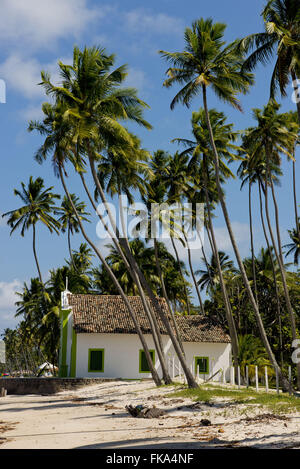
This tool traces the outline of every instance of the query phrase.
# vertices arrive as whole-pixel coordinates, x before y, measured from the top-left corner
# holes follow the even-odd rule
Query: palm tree
[[[293,83],[296,98],[299,122],[300,124],[300,104],[297,78],[300,77],[300,14],[299,0],[272,0],[267,2],[262,14],[264,20],[265,32],[257,33],[245,37],[239,44],[239,48],[246,52],[255,48],[255,49],[245,61],[243,65],[243,70],[252,71],[256,67],[259,62],[267,65],[275,55],[276,61],[271,78],[270,91],[270,98],[274,99],[278,88],[282,96],[287,96],[286,90],[291,78]]]
[[[29,131],[37,130],[42,135],[46,135],[45,141],[36,153],[35,158],[40,164],[51,154],[55,174],[59,176],[66,196],[74,212],[82,234],[84,238],[94,251],[107,272],[124,302],[132,319],[146,356],[151,374],[156,385],[160,385],[161,381],[155,368],[146,342],[136,317],[125,294],[113,272],[94,242],[90,239],[86,232],[81,219],[73,202],[65,181],[66,171],[65,167],[67,162],[70,161],[78,172],[84,171],[82,163],[79,157],[79,145],[74,146],[74,130],[69,121],[65,120],[64,117],[67,111],[65,104],[58,100],[53,106],[49,103],[43,104],[42,108],[45,116],[43,122],[31,121],[29,125]],[[87,130],[85,135],[90,135]],[[81,181],[85,182],[83,176]],[[82,129],[82,133],[86,132]]]
[[[177,203],[182,204],[186,200],[191,203],[191,201],[189,196],[192,191],[192,179],[190,175],[188,163],[189,157],[187,155],[176,152],[173,156],[170,156],[167,168],[167,174],[160,176],[165,183],[168,190],[167,197],[169,203]],[[193,267],[190,244],[188,238],[188,232],[193,226],[186,226],[191,223],[185,223],[186,220],[183,220],[183,225],[179,230],[176,230],[177,235],[182,243],[188,251],[188,259],[190,271],[196,291],[201,312],[204,314],[204,309],[201,296],[196,279]],[[193,211],[187,215],[189,215],[189,221],[193,219]],[[175,219],[173,224],[176,225],[176,221]],[[170,238],[173,238],[172,233]]]
[[[182,154],[190,154],[189,171],[194,178],[195,184],[195,192],[198,201],[205,202],[207,215],[207,231],[211,245],[213,255],[216,260],[229,329],[232,342],[234,358],[236,366],[238,357],[238,339],[224,280],[217,247],[212,219],[212,213],[213,205],[219,201],[219,197],[213,172],[213,160],[205,111],[200,108],[199,112],[193,112],[192,117],[192,130],[195,141],[183,139],[175,139],[178,143],[183,144],[186,148]],[[237,133],[233,131],[232,124],[227,124],[224,114],[212,109],[209,113],[210,120],[213,131],[215,142],[220,157],[220,178],[223,183],[226,177],[235,177],[225,162],[237,159],[232,151],[240,149],[234,143],[237,138]],[[210,275],[210,270],[207,262],[207,270]],[[195,195],[192,195],[191,200],[195,200]]]
[[[300,219],[298,219],[298,229],[295,228],[291,230],[288,230],[289,235],[292,242],[283,246],[289,250],[286,253],[286,257],[292,254],[293,254],[294,258],[294,264],[298,266],[300,254],[300,243],[298,235],[298,233],[300,229]]]
[[[275,101],[269,101],[262,111],[258,109],[253,110],[254,116],[257,121],[257,126],[246,130],[246,137],[252,148],[251,161],[251,165],[260,164],[262,160],[265,164],[264,192],[265,200],[265,211],[269,230],[274,250],[281,274],[287,309],[289,313],[293,340],[297,340],[297,332],[294,312],[291,304],[289,291],[286,278],[286,272],[284,266],[280,230],[278,206],[275,194],[274,183],[274,179],[272,175],[272,166],[276,165],[280,167],[281,161],[281,154],[285,154],[289,158],[293,158],[292,153],[297,136],[297,127],[291,128],[291,122],[287,119],[285,114],[278,114],[280,107]],[[272,197],[274,205],[276,228],[277,244],[273,232],[270,219],[268,197],[268,188],[271,188]],[[300,365],[298,368],[298,386],[300,389]]]
[[[220,161],[210,121],[207,100],[207,87],[210,86],[218,98],[230,104],[237,109],[242,110],[236,95],[241,92],[246,93],[253,82],[253,75],[241,69],[243,59],[243,55],[237,47],[237,41],[226,46],[223,38],[226,25],[219,23],[213,24],[212,19],[201,19],[194,22],[191,28],[185,28],[185,42],[186,46],[184,51],[172,53],[164,51],[160,51],[163,57],[174,65],[167,70],[168,77],[163,84],[168,88],[176,83],[185,84],[171,101],[171,110],[179,101],[189,107],[191,101],[197,94],[202,92],[203,102],[214,161],[215,172],[219,198],[228,231],[242,277],[257,320],[261,336],[271,362],[279,371],[281,378],[282,374],[270,345],[260,316],[259,309],[252,292],[232,228],[227,206],[222,192],[220,178]]]
[[[220,281],[216,257],[214,253],[212,253],[210,262],[205,270],[201,269],[196,271],[196,275],[201,275],[200,280],[199,278],[198,283],[201,289],[202,290],[206,289],[206,292],[212,294],[215,290],[220,284]],[[233,262],[229,258],[223,251],[219,251],[218,256],[222,272],[224,277],[227,271],[233,272]]]
[[[59,216],[58,220],[61,225],[61,230],[64,234],[67,230],[68,244],[70,259],[73,265],[74,264],[71,246],[71,236],[80,231],[79,226],[71,205],[68,200],[66,196],[64,196],[61,206],[58,210],[54,213]],[[76,207],[77,211],[79,215],[83,221],[88,222],[89,220],[86,216],[91,215],[85,211],[86,207],[85,203],[80,201],[78,197],[74,194],[70,194],[73,203]]]
[[[111,212],[103,189],[98,178],[96,164],[99,159],[99,153],[113,145],[130,145],[132,141],[130,134],[120,121],[129,120],[150,129],[150,124],[143,119],[143,111],[147,105],[137,97],[136,90],[119,88],[126,76],[126,67],[122,66],[112,71],[115,59],[113,55],[108,56],[105,51],[98,48],[86,48],[82,51],[75,47],[73,57],[73,62],[72,66],[59,63],[60,72],[63,77],[62,86],[56,87],[51,83],[49,75],[42,71],[42,82],[47,94],[52,95],[58,104],[63,103],[66,109],[63,115],[73,129],[73,139],[77,148],[76,155],[80,160],[81,167],[85,166],[85,160],[88,159],[92,176],[101,200],[104,205],[113,229],[120,252],[124,252],[129,261],[128,266],[131,270],[151,299],[154,307],[164,324],[186,375],[190,387],[199,387],[187,365],[173,331],[165,315],[130,251],[126,240],[121,237]]]
[[[54,194],[50,191],[54,188],[52,187],[45,189],[43,178],[38,177],[35,181],[31,175],[27,186],[21,181],[22,190],[14,189],[14,194],[20,198],[24,205],[18,208],[8,212],[2,215],[3,217],[8,216],[7,224],[12,228],[10,234],[12,234],[17,228],[21,228],[21,236],[23,237],[26,231],[32,227],[33,233],[33,251],[40,282],[43,284],[41,272],[36,251],[36,225],[39,220],[50,232],[59,234],[60,223],[51,215],[55,213],[56,208],[54,200],[60,198],[59,194]]]

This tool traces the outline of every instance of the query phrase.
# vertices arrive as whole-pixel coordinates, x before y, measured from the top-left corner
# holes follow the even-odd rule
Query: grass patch
[[[165,397],[178,397],[190,399],[194,401],[199,401],[205,403],[213,404],[216,399],[221,399],[225,402],[229,402],[233,404],[254,404],[274,413],[283,413],[300,412],[300,398],[294,396],[290,396],[286,394],[277,394],[272,392],[268,393],[264,392],[257,392],[251,389],[230,389],[223,387],[215,387],[212,385],[203,385],[196,389],[190,389],[186,388],[169,394]]]

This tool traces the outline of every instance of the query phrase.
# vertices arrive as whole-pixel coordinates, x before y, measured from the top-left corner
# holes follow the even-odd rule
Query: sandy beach
[[[260,448],[300,448],[300,414],[276,415],[256,406],[249,410],[249,406],[238,405],[227,399],[218,399],[210,403],[196,403],[190,399],[167,397],[174,388],[170,387],[156,388],[151,381],[115,381],[88,386],[72,391],[66,391],[50,395],[8,395],[0,399],[0,449],[7,449],[108,449],[137,448],[160,449],[235,448],[245,447]],[[135,406],[140,404],[150,407],[155,406],[165,411],[165,416],[149,419],[131,417],[124,407],[129,404]],[[210,421],[210,426],[204,426],[201,422],[202,419]]]

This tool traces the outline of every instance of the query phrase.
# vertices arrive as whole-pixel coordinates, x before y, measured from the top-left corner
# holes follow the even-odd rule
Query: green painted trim
[[[210,370],[209,372],[210,366],[209,357],[198,356],[194,356],[195,372],[195,376],[197,373],[197,364],[196,360],[199,359],[203,359],[207,360],[207,371],[203,372],[199,371],[199,374],[209,374]]]
[[[92,373],[103,372],[104,372],[104,357],[105,349],[100,349],[96,348],[98,349],[88,349],[88,372]],[[94,351],[101,351],[102,353],[102,369],[98,370],[91,370],[90,367],[91,352]]]
[[[77,348],[77,335],[74,328],[73,327],[72,336],[71,357],[70,378],[71,377],[76,377],[76,366]]]
[[[68,327],[68,317],[71,311],[72,310],[61,310],[60,313],[60,324],[61,344],[60,349],[59,372],[59,376],[62,377],[67,377],[68,375],[68,366],[66,362],[67,353],[67,349]]]
[[[142,369],[142,354],[145,353],[143,349],[140,349],[139,352],[139,373],[150,373],[150,370],[144,371]],[[153,350],[149,350],[150,354],[153,354],[152,357],[153,364],[155,364],[155,350],[151,349]]]

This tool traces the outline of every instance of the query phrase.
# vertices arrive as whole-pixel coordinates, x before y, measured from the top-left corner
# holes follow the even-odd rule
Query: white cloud
[[[7,92],[8,96],[11,88],[18,91],[27,98],[32,98],[41,97],[44,91],[37,85],[40,81],[41,66],[37,60],[32,58],[27,60],[16,54],[11,54],[0,66],[0,76],[5,80],[7,87]]]
[[[152,14],[148,12],[143,9],[137,9],[129,12],[124,15],[126,26],[131,31],[140,32],[140,31],[149,33],[168,34],[175,34],[182,33],[184,28],[183,21],[179,18],[173,17],[169,15],[162,13]]]
[[[0,77],[6,81],[8,100],[9,98],[10,89],[16,91],[28,99],[45,99],[44,89],[37,84],[41,82],[41,71],[43,70],[51,74],[51,81],[55,84],[59,83],[58,60],[70,64],[72,63],[72,57],[57,59],[49,63],[43,64],[34,58],[26,59],[16,53],[14,53],[7,58],[0,66]],[[37,107],[38,106],[32,105],[27,110],[27,118],[31,113],[31,116],[36,115]]]
[[[245,223],[235,222],[232,222],[232,227],[235,238],[238,245],[242,245],[243,247],[247,246],[248,247],[250,242],[249,225]],[[226,226],[222,227],[216,227],[214,231],[215,231],[216,240],[218,248],[218,250],[227,251],[232,251],[232,246],[228,232],[227,227]]]
[[[150,85],[150,83],[147,78],[145,72],[139,69],[134,67],[130,67],[128,71],[128,75],[125,80],[123,86],[126,87],[130,87],[135,88],[140,92],[144,93]]]
[[[1,0],[1,20],[0,38],[6,42],[11,42],[23,49],[24,45],[34,49],[39,49],[42,47],[52,47],[54,42],[58,39],[68,36],[76,37],[95,19],[104,16],[106,12],[106,8],[97,9],[89,8],[87,0],[53,0],[49,1],[31,0]]]
[[[22,287],[22,283],[17,279],[14,280],[10,282],[6,282],[4,281],[0,282],[0,311],[2,311],[7,314],[8,310],[15,310],[15,303],[18,299],[18,296],[16,294],[17,291],[21,291]]]

